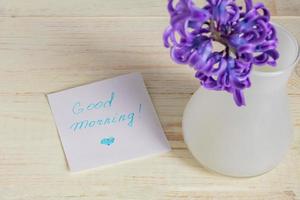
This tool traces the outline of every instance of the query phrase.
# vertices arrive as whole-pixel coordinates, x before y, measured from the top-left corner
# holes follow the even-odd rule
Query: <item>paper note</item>
[[[55,93],[48,94],[48,99],[56,124],[68,164],[71,171],[78,171],[116,163],[127,160],[154,154],[165,152],[170,150],[168,143],[144,83],[142,76],[138,73],[134,73],[100,81]]]

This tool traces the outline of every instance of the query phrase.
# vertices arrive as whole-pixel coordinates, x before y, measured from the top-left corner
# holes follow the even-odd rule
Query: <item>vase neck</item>
[[[250,89],[253,91],[270,92],[278,90],[286,87],[289,78],[299,59],[299,48],[298,43],[294,36],[281,26],[276,24],[273,24],[276,30],[278,39],[278,45],[277,49],[280,56],[275,67],[269,66],[255,66],[251,76],[252,87]]]
[[[257,92],[261,92],[266,93],[273,92],[284,89],[287,87],[287,84],[290,76],[293,70],[293,68],[288,69],[290,70],[281,71],[283,72],[273,73],[268,74],[270,73],[263,72],[263,73],[256,71],[251,75],[251,79],[252,85],[250,89],[255,91]]]

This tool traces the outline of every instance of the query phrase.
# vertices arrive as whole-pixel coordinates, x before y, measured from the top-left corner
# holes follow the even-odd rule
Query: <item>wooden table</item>
[[[154,0],[114,0],[110,1],[98,0],[63,0],[59,1],[47,0],[0,0],[0,7],[0,169],[0,200],[13,200],[26,199],[30,200],[91,199],[127,199],[131,200],[162,199],[219,199],[224,200],[300,199],[300,70],[292,75],[289,84],[290,105],[294,119],[295,137],[292,147],[283,161],[277,168],[262,176],[246,179],[230,178],[204,170],[193,158],[183,142],[181,127],[181,116],[186,103],[198,86],[198,82],[193,77],[193,71],[187,67],[174,64],[170,60],[168,50],[162,47],[161,35],[168,22],[168,18],[165,8],[166,1]],[[45,95],[47,93],[135,71],[142,73],[172,148],[171,152],[163,155],[137,161],[133,161],[103,169],[98,169],[76,174],[69,173],[54,122]],[[273,20],[285,27],[300,39],[300,2],[296,0],[265,0],[274,15]]]

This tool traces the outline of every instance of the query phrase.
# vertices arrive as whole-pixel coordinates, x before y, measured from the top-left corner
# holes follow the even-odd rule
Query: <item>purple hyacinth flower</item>
[[[270,13],[266,7],[261,3],[253,4],[252,0],[245,0],[245,11],[241,7],[237,5],[235,0],[207,0],[207,4],[202,8],[197,7],[192,0],[178,0],[175,6],[173,0],[168,0],[168,9],[170,16],[170,24],[164,32],[163,37],[165,47],[170,48],[171,57],[176,63],[183,64],[187,64],[196,70],[195,77],[199,79],[201,85],[205,88],[215,90],[222,90],[232,93],[235,103],[239,106],[245,105],[243,90],[250,87],[251,83],[249,78],[253,64],[258,65],[268,64],[275,67],[279,54],[276,49],[278,41],[274,27],[270,22]],[[214,43],[217,42],[224,46],[224,49],[218,51],[214,50]]]

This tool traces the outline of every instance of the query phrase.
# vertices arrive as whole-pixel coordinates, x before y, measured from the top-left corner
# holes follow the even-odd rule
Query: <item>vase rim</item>
[[[283,26],[276,23],[272,23],[276,28],[277,33],[279,30],[283,32],[289,39],[291,39],[294,44],[296,48],[296,52],[297,52],[295,57],[291,63],[287,64],[287,66],[283,68],[279,69],[275,71],[259,71],[257,66],[254,67],[253,72],[254,75],[265,76],[276,76],[281,74],[294,68],[299,60],[300,56],[300,53],[299,44],[297,40],[293,34],[291,33],[285,28]],[[276,69],[276,66],[275,67]]]

